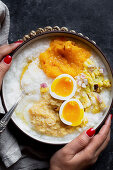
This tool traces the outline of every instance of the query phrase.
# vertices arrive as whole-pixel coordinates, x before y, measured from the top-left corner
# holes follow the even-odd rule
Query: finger
[[[76,162],[76,158],[78,163],[82,161],[84,165],[86,163],[91,164],[95,163],[98,158],[98,156],[99,154],[104,147],[106,147],[107,143],[106,145],[107,139],[109,133],[111,121],[111,114],[106,121],[104,126],[101,129],[98,135],[94,136],[86,147],[80,151],[76,154],[75,155],[72,159],[73,164],[74,163]],[[103,137],[103,141],[105,141],[104,145],[102,141],[103,146],[102,147],[99,152],[99,150],[97,150],[97,148],[99,149],[100,146],[101,146],[100,139],[102,134],[103,135],[105,135],[105,140],[104,139]],[[97,155],[96,152],[96,150],[97,151]],[[104,134],[106,133],[107,135]],[[99,141],[99,145],[98,143]],[[101,135],[100,134],[101,132]]]
[[[104,142],[96,152],[97,158],[99,156],[101,152],[105,149],[109,142],[110,138],[110,130],[108,134],[108,135],[105,141]]]
[[[12,58],[11,56],[7,55],[0,63],[0,86],[1,88],[2,81],[5,74],[8,70],[9,69],[11,64]]]
[[[71,142],[64,147],[64,150],[71,154],[71,155],[75,155],[78,151],[79,152],[87,146],[91,140],[93,135],[95,134],[95,130],[92,128],[90,128],[90,129],[85,132],[85,131],[82,133],[76,138]]]
[[[111,115],[109,115],[105,123],[102,127],[97,135],[95,135],[91,142],[88,146],[88,149],[95,153],[97,149],[98,150],[99,149],[102,144],[103,144],[107,137],[110,130],[111,122]]]
[[[18,47],[23,41],[17,41],[17,42],[10,44],[4,45],[0,47],[0,60],[2,60],[2,58],[10,53]]]

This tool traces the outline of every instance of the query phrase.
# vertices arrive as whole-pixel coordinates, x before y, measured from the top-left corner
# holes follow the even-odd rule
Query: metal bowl
[[[103,53],[93,40],[91,40],[87,37],[82,35],[84,34],[80,33],[76,33],[74,30],[70,30],[70,31],[65,27],[59,28],[58,26],[52,27],[49,26],[44,28],[40,28],[36,31],[31,31],[29,35],[25,35],[23,39],[24,42],[14,51],[12,57],[15,57],[27,46],[38,40],[50,37],[54,37],[61,36],[67,37],[82,41],[83,42],[87,45],[91,47],[97,54],[102,60],[106,67],[109,77],[110,80],[112,84],[113,84],[113,77],[112,70],[108,61],[107,60],[107,59]],[[13,121],[17,126],[20,129],[26,134],[30,137],[38,141],[51,144],[65,144],[71,141],[69,139],[66,141],[61,140],[56,142],[47,141],[37,137],[33,135],[19,124],[13,117],[12,119]],[[112,86],[110,96],[109,105],[106,111],[103,115],[102,121],[101,119],[99,123],[99,124],[96,125],[96,130],[98,130],[102,125],[106,119],[109,113],[112,106],[113,100],[113,85]],[[3,80],[2,90],[2,94],[1,96],[3,108],[4,108],[5,112],[7,112],[7,103],[5,103],[4,92],[4,82]]]

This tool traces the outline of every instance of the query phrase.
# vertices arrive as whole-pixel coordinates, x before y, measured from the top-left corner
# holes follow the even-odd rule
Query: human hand
[[[18,47],[23,41],[17,41],[17,42],[7,45],[0,46],[0,88],[1,90],[1,86],[3,78],[5,74],[8,70],[10,67],[12,59],[12,57],[8,55],[10,53]]]
[[[85,132],[85,131],[82,133],[76,138],[68,144],[58,151],[53,155],[50,161],[50,170],[83,170],[89,166],[95,163],[98,158],[99,154],[104,150],[108,143],[110,139],[110,130],[112,115],[109,115],[105,123],[100,130],[99,133],[94,136],[95,132],[95,130],[91,128]]]

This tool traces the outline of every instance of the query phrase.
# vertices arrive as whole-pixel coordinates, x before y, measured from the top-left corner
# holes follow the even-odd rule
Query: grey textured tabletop
[[[17,39],[21,39],[24,35],[28,33],[32,30],[36,30],[39,27],[52,26],[57,25],[61,27],[61,26],[65,26],[69,28],[69,29],[73,29],[77,31],[82,33],[87,36],[91,39],[95,41],[96,41],[97,45],[100,47],[107,57],[110,63],[112,68],[113,68],[113,1],[111,0],[75,0],[14,0],[3,0],[3,1],[8,7],[10,11],[11,21],[10,33],[9,38],[9,42],[13,42],[17,40]],[[97,162],[91,169],[96,170],[103,170],[101,169],[109,170],[113,169],[113,125],[112,123],[111,132],[111,138],[110,142],[108,146],[103,152],[100,156]],[[24,135],[21,137],[26,138]],[[20,136],[21,134],[23,132],[20,132]],[[17,131],[19,131],[18,128]]]

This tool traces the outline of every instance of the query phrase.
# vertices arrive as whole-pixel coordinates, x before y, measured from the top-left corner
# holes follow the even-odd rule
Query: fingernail
[[[13,43],[23,43],[23,40],[19,40],[15,42]]]
[[[86,133],[89,137],[91,137],[95,134],[95,130],[92,128],[91,128],[87,130]]]
[[[7,55],[3,60],[6,64],[10,64],[12,60],[12,57],[9,55]]]
[[[111,121],[112,119],[112,113],[111,115]]]

